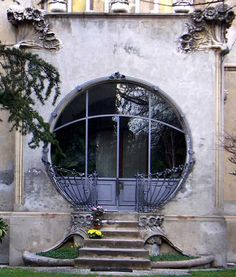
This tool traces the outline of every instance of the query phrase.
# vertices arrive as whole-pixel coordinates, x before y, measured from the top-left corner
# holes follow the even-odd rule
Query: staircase
[[[80,249],[80,256],[75,261],[75,266],[83,268],[89,268],[94,271],[132,271],[133,269],[138,270],[150,270],[150,261],[148,251],[144,249],[144,241],[141,239],[138,228],[138,215],[136,214],[106,213],[104,217],[104,223],[101,229],[104,236],[102,239],[85,239],[84,247]]]

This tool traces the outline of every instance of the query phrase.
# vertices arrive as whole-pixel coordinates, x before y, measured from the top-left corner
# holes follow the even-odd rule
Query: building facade
[[[54,187],[45,169],[42,158],[52,164],[84,172],[86,176],[96,171],[98,175],[97,180],[98,203],[114,213],[137,212],[135,175],[140,173],[147,176],[167,169],[181,167],[184,174],[169,193],[164,206],[155,213],[164,215],[165,233],[173,243],[191,255],[214,255],[216,266],[225,266],[227,262],[235,262],[235,200],[234,177],[228,174],[228,167],[234,166],[225,161],[223,148],[220,143],[225,125],[229,132],[234,129],[234,92],[236,85],[234,79],[236,50],[235,46],[236,32],[235,22],[228,30],[228,42],[222,35],[226,30],[226,26],[211,25],[197,33],[191,32],[185,25],[197,27],[188,13],[172,13],[172,7],[159,5],[159,13],[153,13],[154,3],[144,7],[144,2],[134,4],[134,13],[106,13],[100,12],[80,13],[82,8],[75,7],[72,1],[69,9],[75,13],[48,13],[43,18],[51,24],[45,40],[39,40],[40,32],[36,32],[30,20],[18,23],[17,15],[29,5],[36,9],[38,4],[30,1],[17,8],[12,6],[9,13],[14,16],[14,26],[7,18],[7,10],[11,1],[3,1],[1,12],[1,40],[3,44],[18,47],[27,47],[28,51],[34,52],[57,68],[61,76],[61,96],[54,107],[50,101],[44,106],[38,106],[39,111],[50,124],[67,156],[59,159],[55,147],[32,149],[28,146],[29,137],[23,137],[17,132],[9,132],[10,127],[7,121],[7,112],[1,110],[0,141],[1,160],[0,167],[0,217],[5,218],[9,225],[9,233],[0,246],[0,262],[18,266],[23,263],[22,256],[24,250],[37,252],[50,248],[64,237],[70,225],[70,216],[73,209],[68,198]],[[84,8],[99,5],[99,1],[92,4],[84,3]],[[225,89],[229,92],[224,103]],[[53,34],[53,40],[48,39]]]

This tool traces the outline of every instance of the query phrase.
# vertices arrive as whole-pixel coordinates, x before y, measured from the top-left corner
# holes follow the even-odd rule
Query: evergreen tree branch
[[[46,62],[37,55],[29,53],[16,49],[7,48],[0,44],[0,108],[4,110],[8,110],[10,114],[8,120],[12,125],[11,130],[15,129],[20,131],[24,135],[31,134],[32,138],[28,145],[32,148],[38,147],[40,142],[47,143],[56,143],[55,137],[50,131],[49,124],[45,122],[41,115],[35,110],[36,99],[43,105],[53,95],[53,106],[60,94],[60,77],[58,72],[55,67]]]

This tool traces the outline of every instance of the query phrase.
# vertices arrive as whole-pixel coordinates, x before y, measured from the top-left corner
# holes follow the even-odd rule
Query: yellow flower
[[[101,231],[93,229],[89,230],[88,231],[88,236],[91,238],[102,238],[103,236]]]
[[[98,230],[96,230],[95,233],[97,236],[102,236],[102,232]]]

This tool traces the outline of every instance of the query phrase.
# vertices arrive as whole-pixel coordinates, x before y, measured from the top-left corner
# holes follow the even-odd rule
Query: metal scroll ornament
[[[13,47],[24,48],[44,48],[50,50],[59,50],[61,47],[61,42],[51,30],[49,24],[45,18],[45,11],[31,7],[24,8],[16,6],[12,6],[14,7],[7,9],[7,15],[8,19],[13,25],[18,26],[18,36],[21,40]]]
[[[180,165],[171,169],[167,169],[161,172],[158,172],[154,174],[144,175],[138,175],[136,179],[136,211],[146,213],[158,211],[160,209],[176,195],[179,190],[182,186],[190,172],[194,163],[194,159],[191,162],[184,165]]]
[[[227,43],[226,34],[226,30],[230,27],[232,23],[235,18],[235,14],[232,8],[225,4],[219,4],[221,5],[207,7],[206,9],[202,10],[198,9],[194,11],[191,15],[191,23],[186,24],[187,28],[187,32],[181,36],[179,40],[180,48],[183,52],[187,53],[200,50],[215,49],[219,49],[223,51],[227,51],[226,41]]]
[[[90,211],[92,207],[96,205],[97,201],[97,192],[96,190],[97,178],[95,174],[92,174],[86,177],[84,173],[80,173],[74,170],[70,170],[62,168],[52,165],[48,162],[43,161],[45,165],[48,175],[50,179],[60,194],[62,194],[65,199],[72,204],[72,206],[75,210],[82,211]]]

